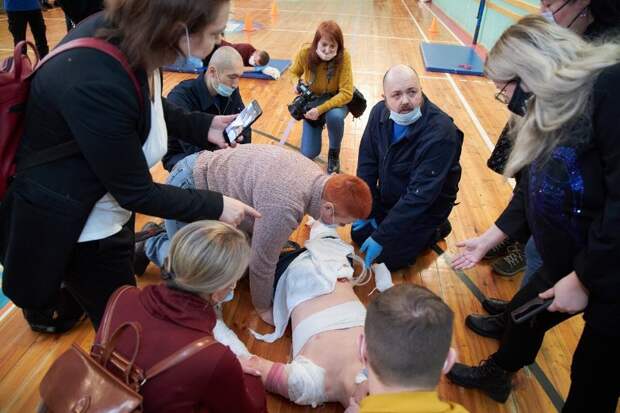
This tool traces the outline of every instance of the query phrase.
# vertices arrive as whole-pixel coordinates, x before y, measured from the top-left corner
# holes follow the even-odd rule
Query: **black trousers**
[[[134,219],[130,220],[121,231],[109,237],[100,240],[78,243],[70,264],[64,281],[65,287],[74,297],[83,308],[90,319],[95,329],[99,327],[109,298],[115,290],[124,285],[136,285],[133,262],[134,256],[134,243],[135,235],[133,229]]]
[[[383,249],[381,253],[375,261],[378,263],[385,263],[389,270],[393,271],[413,265],[417,257],[425,250],[429,248],[436,234],[436,228],[431,227],[419,228],[408,229],[406,234],[391,242],[386,245],[382,245]],[[368,224],[357,231],[351,230],[351,239],[360,247],[369,236],[375,231],[372,225]]]
[[[9,27],[9,29],[13,37],[14,45],[26,39],[26,31],[27,25],[29,25],[35,41],[35,42],[40,58],[42,58],[49,53],[49,49],[46,37],[46,29],[42,11],[40,10],[22,11],[12,11],[7,12]]]
[[[600,333],[586,324],[573,358],[571,369],[571,385],[563,412],[614,412],[620,395],[620,382],[614,375],[620,368],[620,336],[610,336]],[[507,326],[499,348],[492,358],[498,365],[508,371],[516,372],[525,366],[533,363],[542,344],[546,331],[574,315],[570,314],[544,311],[526,323],[516,325],[509,316],[510,311],[524,304],[552,286],[553,282],[546,279],[543,272],[538,272],[512,299],[504,316],[506,318]]]

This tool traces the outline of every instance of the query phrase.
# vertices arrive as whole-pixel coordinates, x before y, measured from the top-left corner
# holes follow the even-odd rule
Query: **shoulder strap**
[[[200,351],[208,347],[216,342],[212,336],[205,336],[185,346],[171,355],[162,360],[157,363],[146,372],[145,381],[150,379],[179,363],[191,357]]]
[[[90,48],[98,50],[112,57],[119,62],[126,72],[133,84],[141,113],[144,111],[144,101],[142,97],[141,89],[138,81],[125,56],[120,49],[108,42],[102,39],[91,37],[86,37],[73,40],[56,48],[38,63],[33,71],[28,77],[32,77],[44,64],[54,57],[66,51],[78,48]],[[72,140],[34,153],[27,157],[19,166],[17,172],[21,172],[27,169],[79,153],[80,151],[77,141]]]
[[[144,110],[144,102],[142,98],[141,88],[138,81],[125,56],[118,47],[102,39],[91,37],[86,37],[70,41],[56,48],[41,60],[30,75],[31,76],[52,58],[66,51],[78,48],[90,48],[98,50],[110,56],[119,62],[127,73],[134,86],[141,112]]]

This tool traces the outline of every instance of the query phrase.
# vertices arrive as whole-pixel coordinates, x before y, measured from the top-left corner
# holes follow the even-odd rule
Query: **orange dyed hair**
[[[310,67],[313,71],[322,61],[316,52],[320,39],[324,37],[333,41],[338,45],[337,55],[333,59],[338,67],[342,61],[344,50],[344,43],[342,31],[338,24],[332,20],[321,22],[317,29],[308,54],[309,64]]]
[[[335,206],[335,210],[339,215],[346,214],[351,217],[358,219],[364,219],[368,217],[372,208],[372,197],[371,192],[366,182],[358,177],[346,174],[338,174],[330,177],[325,185],[323,197],[324,201],[332,202]]]

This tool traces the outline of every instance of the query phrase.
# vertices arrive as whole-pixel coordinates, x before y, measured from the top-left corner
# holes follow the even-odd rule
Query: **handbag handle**
[[[22,54],[23,48],[29,46],[33,50],[35,54],[36,60],[35,64],[32,66],[33,68],[37,66],[40,60],[38,51],[35,46],[31,41],[23,40],[18,43],[14,49],[14,54],[13,59],[15,80],[20,80],[22,75],[22,64],[23,66],[22,58]]]
[[[108,363],[114,351],[120,336],[126,329],[131,328],[134,332],[136,337],[136,341],[133,354],[127,366],[123,372],[125,377],[125,382],[129,385],[129,376],[135,364],[140,347],[140,325],[135,322],[125,322],[116,329],[112,335],[109,341],[102,343],[103,350],[103,354],[101,358],[101,365],[105,367]]]

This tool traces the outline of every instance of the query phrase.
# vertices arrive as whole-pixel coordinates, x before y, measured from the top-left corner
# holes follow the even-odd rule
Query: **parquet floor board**
[[[382,98],[381,80],[386,69],[397,63],[407,63],[419,72],[425,94],[452,117],[465,134],[461,162],[463,170],[458,201],[450,218],[454,230],[440,246],[446,252],[442,257],[429,250],[412,267],[394,274],[394,283],[416,283],[427,287],[442,297],[455,312],[453,343],[462,361],[476,364],[497,349],[497,341],[476,336],[463,325],[466,314],[483,311],[477,299],[447,264],[448,257],[456,252],[455,242],[483,233],[501,212],[510,198],[512,189],[509,182],[486,168],[486,161],[490,153],[484,137],[494,144],[508,117],[505,107],[494,99],[495,87],[485,78],[425,73],[418,45],[426,39],[449,43],[459,43],[441,24],[439,33],[431,38],[425,31],[431,23],[433,16],[426,6],[413,0],[278,0],[279,15],[271,16],[271,0],[234,0],[230,17],[241,20],[247,15],[264,28],[251,33],[229,33],[226,39],[233,42],[250,42],[259,48],[268,50],[272,57],[293,59],[295,53],[303,44],[311,41],[316,27],[321,20],[334,19],[341,25],[345,36],[345,45],[351,53],[355,84],[364,94],[370,106]],[[51,362],[75,341],[87,349],[95,335],[87,322],[63,336],[46,336],[31,332],[19,311],[14,309],[0,316],[0,412],[32,412],[38,402],[38,384]],[[529,368],[517,374],[515,390],[505,405],[497,404],[479,392],[454,386],[443,377],[439,387],[442,397],[461,403],[472,412],[552,412],[557,411]],[[224,307],[224,319],[238,334],[252,352],[279,361],[287,361],[291,345],[290,328],[283,338],[272,344],[257,341],[248,332],[249,327],[263,333],[269,331],[268,326],[258,319],[251,304],[247,279],[239,284],[235,299]],[[277,81],[242,79],[240,88],[244,100],[258,99],[265,113],[254,126],[258,130],[279,139],[290,120],[286,106],[293,98],[290,72]],[[570,361],[584,324],[579,316],[548,332],[536,362],[561,396],[566,397],[570,381]],[[484,263],[465,273],[481,292],[494,297],[509,299],[519,287],[521,276],[506,279],[492,274],[489,263]],[[368,116],[368,111],[359,120],[346,119],[341,158],[343,172],[355,173],[358,147]],[[279,397],[268,395],[268,411],[277,413],[308,412],[342,412],[337,404],[328,404],[315,409],[297,406]],[[64,17],[58,8],[44,13],[50,46],[55,45],[65,33]],[[5,15],[0,15],[0,59],[11,54],[12,44]],[[164,95],[180,81],[192,77],[184,74],[165,73]],[[160,271],[151,265],[145,275],[138,280],[140,285],[158,282]],[[372,298],[374,282],[357,290],[360,300],[366,303]],[[301,124],[296,123],[288,139],[289,145],[300,146]],[[291,238],[303,244],[308,230],[302,225]],[[152,171],[155,180],[164,181],[167,175],[159,164]],[[275,144],[273,139],[254,132],[253,142]],[[141,227],[150,217],[138,216],[136,226]],[[340,230],[345,239],[349,239],[347,227]],[[327,148],[325,143],[321,157],[325,160]]]

